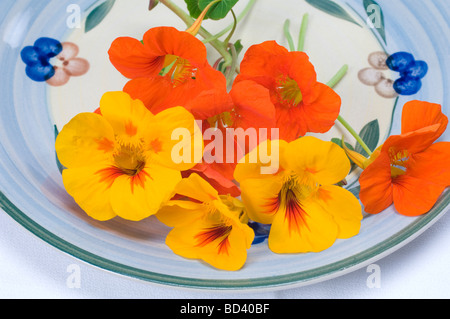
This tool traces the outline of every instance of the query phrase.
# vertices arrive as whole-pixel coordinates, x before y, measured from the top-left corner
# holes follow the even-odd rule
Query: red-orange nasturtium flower
[[[132,99],[129,95],[123,92],[109,92],[104,94],[100,102],[101,115],[94,113],[81,113],[77,115],[66,124],[57,137],[55,146],[58,158],[65,169],[62,174],[63,182],[67,191],[87,214],[95,219],[104,221],[119,216],[125,219],[136,221],[155,214],[164,203],[172,198],[175,186],[182,179],[181,172],[192,168],[200,159],[203,145],[200,131],[192,115],[185,109],[181,107],[170,108],[155,115],[150,112],[141,101]],[[191,154],[191,160],[181,161],[177,153],[173,154],[174,149],[178,149],[185,144],[187,154]],[[174,130],[183,129],[191,136],[186,140],[180,141],[173,137]]]
[[[292,141],[308,132],[321,133],[327,132],[334,124],[340,112],[341,102],[339,95],[326,85],[317,81],[317,77],[314,66],[310,63],[309,58],[304,52],[290,52],[285,48],[274,41],[267,41],[251,47],[246,52],[240,67],[240,73],[233,84],[246,83],[239,90],[251,90],[250,81],[262,86],[269,90],[271,102],[275,110],[276,126],[280,129],[279,136],[282,140]],[[255,121],[251,118],[243,118],[243,121],[249,121],[251,126]]]
[[[274,253],[289,253],[318,252],[329,248],[337,238],[348,238],[358,234],[362,218],[361,205],[355,196],[344,188],[335,185],[346,177],[350,169],[350,163],[344,151],[334,143],[322,141],[314,137],[307,136],[288,143],[282,140],[268,140],[262,143],[255,149],[246,155],[236,167],[235,178],[240,183],[242,194],[242,199],[250,219],[257,222],[271,225],[268,241],[269,247]],[[260,154],[267,154],[269,149],[279,151],[279,163],[269,163],[274,167],[279,169],[270,174],[262,170],[268,163]]]
[[[155,114],[169,107],[181,105],[191,112],[197,120],[203,120],[231,109],[232,103],[227,91],[225,75],[211,67],[207,59],[207,50],[204,44],[193,35],[185,31],[180,31],[172,27],[156,27],[149,30],[144,34],[142,42],[130,37],[120,37],[114,40],[109,50],[110,61],[120,73],[131,80],[122,89],[136,99],[140,99]]]
[[[172,200],[166,203],[156,215],[157,218],[168,226],[173,228],[166,237],[166,244],[177,254],[186,258],[200,259],[219,269],[233,271],[241,269],[247,260],[247,250],[251,247],[254,237],[254,231],[247,225],[248,219],[244,211],[244,207],[241,201],[229,195],[221,195],[207,182],[195,173],[184,179],[176,186],[175,193],[185,199],[179,200]]]
[[[444,132],[448,123],[448,119],[441,111],[441,106],[437,104],[414,100],[405,104],[402,112],[401,129],[401,134],[391,136],[372,154],[371,158],[360,164],[364,169],[360,177],[360,198],[367,212],[373,214],[379,213],[393,204],[396,210],[402,215],[413,216],[421,215],[429,211],[442,193],[450,184],[450,142],[440,142],[434,143]]]

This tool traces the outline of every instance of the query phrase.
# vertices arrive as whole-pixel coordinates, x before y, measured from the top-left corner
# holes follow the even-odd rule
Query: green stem
[[[235,23],[233,23],[221,31],[211,37],[204,40],[203,41],[204,43],[208,43],[219,38],[224,35],[234,27]],[[239,23],[249,12],[254,5],[256,0],[250,0],[247,5],[241,13],[237,18],[237,23]]]
[[[237,25],[238,22],[235,14],[233,10],[231,10],[232,15],[234,20],[234,24],[232,29],[228,36],[227,37],[224,41],[225,45],[229,46],[228,45],[231,39],[235,32]]]
[[[309,19],[309,15],[308,14],[304,14],[302,20],[300,32],[299,34],[299,38],[297,51],[303,51],[304,49],[304,45],[306,34],[307,27]]]
[[[340,115],[339,115],[337,119],[348,131],[356,140],[367,153],[369,156],[373,153],[359,135],[344,118]],[[344,77],[348,70],[348,65],[344,65],[336,74],[327,84],[328,86],[332,88],[336,86],[342,79]]]
[[[288,42],[289,47],[290,51],[295,51],[295,47],[292,36],[291,35],[289,29],[290,24],[290,20],[288,19],[287,19],[284,24],[284,26],[283,28],[284,34]]]
[[[348,70],[348,65],[344,65],[339,70],[333,77],[329,82],[328,80],[327,86],[331,87],[332,88],[336,86],[342,79],[346,74]]]
[[[372,155],[372,151],[370,150],[366,144],[351,126],[345,121],[341,115],[339,115],[337,119],[349,132],[356,140],[367,153],[370,157]]]
[[[180,19],[184,21],[189,28],[195,21],[192,17],[170,0],[160,0],[160,2],[177,15]],[[216,39],[211,41],[210,40],[210,44],[221,54],[224,59],[224,66],[229,66],[232,62],[232,58],[230,53],[228,52],[227,47],[224,43]],[[203,38],[207,39],[212,37],[211,33],[204,29],[205,28],[200,28],[199,33]]]

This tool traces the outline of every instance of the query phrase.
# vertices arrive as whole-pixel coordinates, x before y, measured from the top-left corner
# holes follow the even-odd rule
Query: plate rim
[[[450,206],[450,192],[446,191],[440,198],[432,209],[427,213],[419,217],[409,225],[378,244],[356,254],[326,265],[312,269],[294,273],[276,276],[245,279],[221,279],[215,280],[183,277],[157,273],[128,266],[99,256],[68,242],[46,229],[22,212],[7,196],[0,192],[0,207],[12,218],[30,232],[48,244],[69,255],[103,270],[151,283],[182,288],[220,290],[284,289],[295,286],[303,286],[331,279],[356,270],[367,264],[385,257],[415,239],[445,214]]]

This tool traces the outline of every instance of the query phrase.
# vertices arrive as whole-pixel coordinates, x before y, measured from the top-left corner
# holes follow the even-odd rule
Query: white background
[[[450,214],[446,214],[416,239],[375,263],[380,267],[380,288],[369,288],[367,282],[372,273],[365,267],[339,277],[307,286],[273,291],[227,292],[183,289],[156,285],[108,272],[74,258],[49,245],[25,229],[4,212],[0,210],[0,298],[5,299],[23,298],[28,299],[126,299],[164,299],[179,298],[186,299],[217,298],[240,299],[244,298],[255,299],[326,299],[370,299],[387,298],[392,299],[431,298],[450,299]],[[72,265],[80,269],[80,288],[72,288],[67,283],[72,273],[71,269]]]

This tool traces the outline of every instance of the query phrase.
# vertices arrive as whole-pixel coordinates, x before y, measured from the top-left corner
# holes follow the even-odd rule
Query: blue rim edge
[[[154,283],[190,288],[220,289],[235,289],[268,288],[279,286],[300,284],[319,279],[337,272],[354,267],[374,258],[387,251],[397,246],[443,215],[445,209],[450,203],[450,192],[441,197],[432,210],[420,217],[410,225],[381,243],[360,253],[337,262],[311,270],[279,276],[233,280],[213,280],[190,278],[173,276],[150,272],[120,264],[98,256],[80,248],[56,236],[28,217],[9,200],[4,194],[0,192],[0,207],[17,222],[32,233],[54,247],[74,257],[105,270]]]

